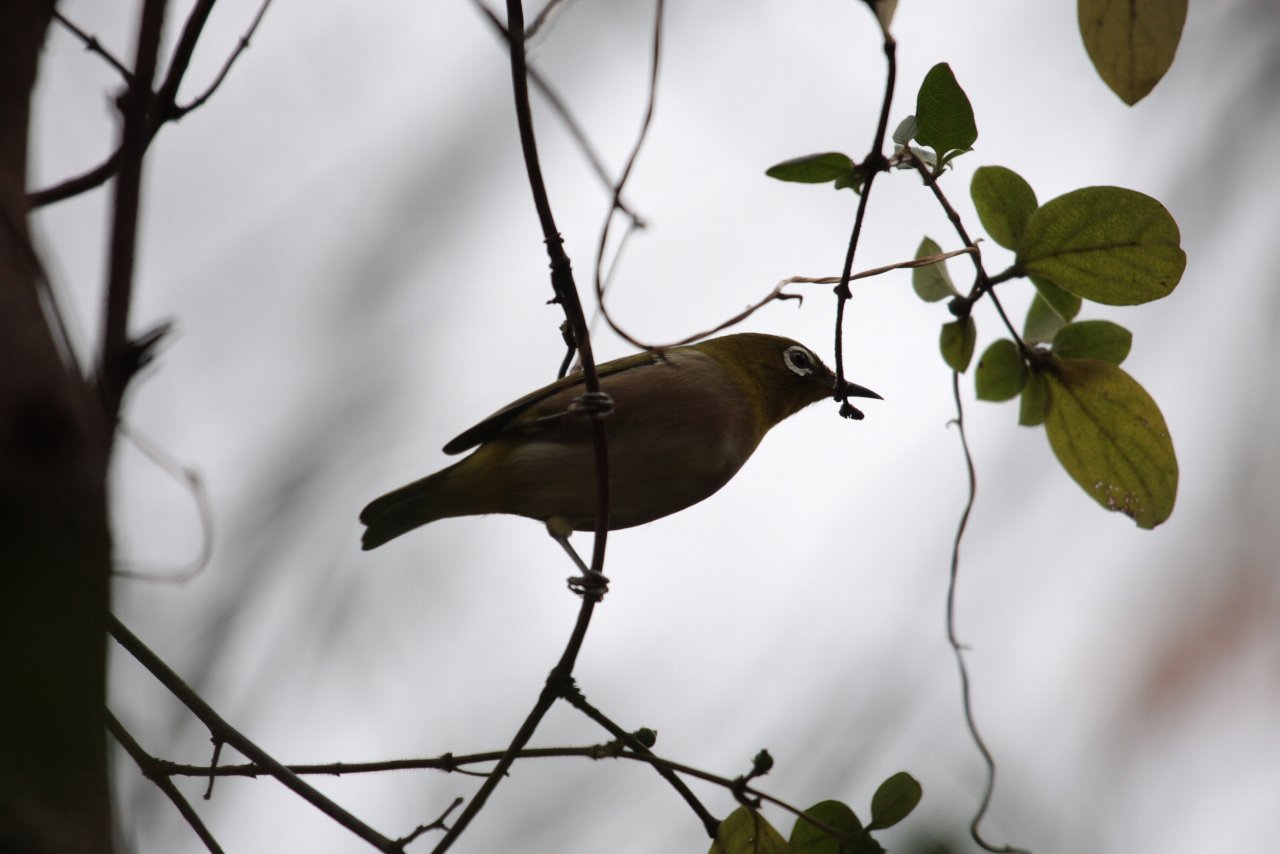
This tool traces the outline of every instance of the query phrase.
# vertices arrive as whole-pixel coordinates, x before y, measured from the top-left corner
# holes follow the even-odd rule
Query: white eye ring
[[[793,345],[784,350],[783,360],[789,370],[800,376],[808,376],[813,373],[816,362],[816,358],[803,347]]]

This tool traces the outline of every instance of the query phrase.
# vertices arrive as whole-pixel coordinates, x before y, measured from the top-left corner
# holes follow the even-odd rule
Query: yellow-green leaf
[[[841,846],[841,840],[802,817],[797,817],[789,842],[794,854],[847,854],[851,846]],[[805,814],[847,838],[862,832],[862,825],[850,807],[839,801],[825,800],[805,810]]]
[[[1054,336],[1064,325],[1064,321],[1043,297],[1037,292],[1030,304],[1024,324],[1023,335],[1024,340],[1029,343],[1048,343],[1052,341]]]
[[[1089,320],[1072,323],[1061,328],[1053,338],[1053,353],[1063,359],[1092,358],[1118,365],[1122,364],[1131,349],[1132,334],[1125,328],[1106,320]]]
[[[743,807],[739,807],[720,823],[715,840],[710,847],[710,854],[793,854],[792,849],[779,833],[758,813]]]
[[[1082,188],[1049,201],[1031,214],[1017,250],[1017,262],[1025,273],[1044,278],[1079,297],[1110,305],[1131,305],[1166,297],[1179,282],[1187,260],[1180,246],[1180,232],[1171,215],[1157,200],[1138,192],[1116,187],[1103,186]]]
[[[1047,381],[1043,372],[1038,370],[1032,370],[1029,375],[1020,397],[1019,425],[1029,427],[1038,426],[1044,422],[1048,407],[1048,390]]]
[[[1070,476],[1104,508],[1131,516],[1140,527],[1150,529],[1166,520],[1173,511],[1178,483],[1178,464],[1168,429],[1156,403],[1136,381],[1117,366],[1097,359],[1052,359],[1047,370],[1049,404],[1045,427],[1053,451]]]
[[[972,317],[943,324],[940,335],[940,348],[943,359],[950,368],[959,373],[964,373],[970,364],[976,345],[976,325]]]
[[[1037,276],[1029,276],[1038,294],[1061,319],[1064,323],[1071,322],[1079,312],[1082,306],[1082,298],[1063,289],[1052,282]]]
[[[901,821],[915,809],[922,797],[922,787],[908,772],[898,772],[887,779],[879,786],[873,796],[871,805],[872,819],[867,829],[882,829],[890,827]]]
[[[976,170],[972,179],[970,192],[983,227],[996,243],[1011,250],[1016,250],[1027,221],[1039,205],[1034,190],[1021,176],[1009,169],[998,166],[984,166]]]
[[[958,294],[947,269],[945,260],[927,266],[913,268],[912,273],[913,288],[919,297],[926,302],[934,302],[954,296]],[[933,240],[927,236],[922,239],[914,258],[919,259],[941,254],[941,247]]]
[[[1105,83],[1127,104],[1133,105],[1147,95],[1161,79],[1173,62],[1185,22],[1188,0],[1078,0],[1078,21],[1083,41],[1090,58]]]
[[[1027,369],[1021,354],[1014,342],[1008,339],[999,339],[991,344],[980,358],[975,373],[975,388],[978,399],[996,402],[1009,400],[1018,395],[1026,381]]]

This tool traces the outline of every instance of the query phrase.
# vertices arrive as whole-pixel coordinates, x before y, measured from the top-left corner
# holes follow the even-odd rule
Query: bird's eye
[[[791,371],[801,376],[807,376],[813,372],[815,359],[807,350],[797,346],[793,346],[784,351],[784,362]]]

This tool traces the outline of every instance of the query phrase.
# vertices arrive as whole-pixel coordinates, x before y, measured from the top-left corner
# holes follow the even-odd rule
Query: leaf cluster
[[[885,849],[870,835],[874,831],[883,830],[900,822],[915,809],[922,796],[922,787],[909,773],[899,772],[886,779],[877,789],[871,800],[871,821],[864,826],[850,807],[837,800],[822,801],[805,810],[795,823],[789,839],[785,839],[760,813],[745,805],[738,808],[722,822],[709,854],[882,854]]]
[[[1000,166],[984,166],[975,171],[969,191],[983,228],[994,242],[1014,253],[1013,265],[997,275],[988,275],[979,255],[975,255],[976,277],[967,293],[958,288],[944,260],[913,270],[913,289],[925,302],[946,302],[952,317],[941,325],[939,345],[943,360],[952,371],[967,373],[977,351],[978,333],[972,309],[982,297],[992,298],[1009,333],[986,346],[974,371],[976,397],[995,402],[1019,399],[1019,424],[1030,427],[1043,426],[1057,460],[1081,488],[1105,508],[1129,515],[1141,528],[1154,528],[1172,514],[1178,484],[1178,466],[1169,432],[1159,408],[1142,386],[1120,367],[1132,347],[1131,332],[1106,319],[1077,319],[1086,301],[1109,306],[1132,306],[1168,296],[1180,282],[1186,263],[1177,223],[1159,201],[1142,193],[1115,186],[1085,186],[1041,204],[1030,184],[1013,170]],[[947,63],[939,63],[926,76],[917,94],[916,113],[902,120],[894,134],[896,153],[887,165],[918,170],[947,208],[966,242],[974,247],[936,184],[956,157],[971,151],[978,134],[970,102]],[[832,184],[858,191],[865,181],[865,169],[837,151],[788,160],[768,170],[769,176],[789,181]],[[1034,293],[1020,334],[1010,323],[996,295],[996,286],[1017,279],[1028,279]],[[918,246],[917,260],[942,254],[940,243],[926,236]]]

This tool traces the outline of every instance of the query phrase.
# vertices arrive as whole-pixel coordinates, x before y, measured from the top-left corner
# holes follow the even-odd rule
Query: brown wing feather
[[[502,433],[528,411],[531,407],[564,389],[583,382],[582,373],[575,373],[535,391],[509,404],[457,436],[444,446],[443,451],[448,454],[458,454],[491,440]],[[660,357],[650,352],[642,352],[606,363],[597,369],[600,376],[610,376],[637,366],[655,363]]]

